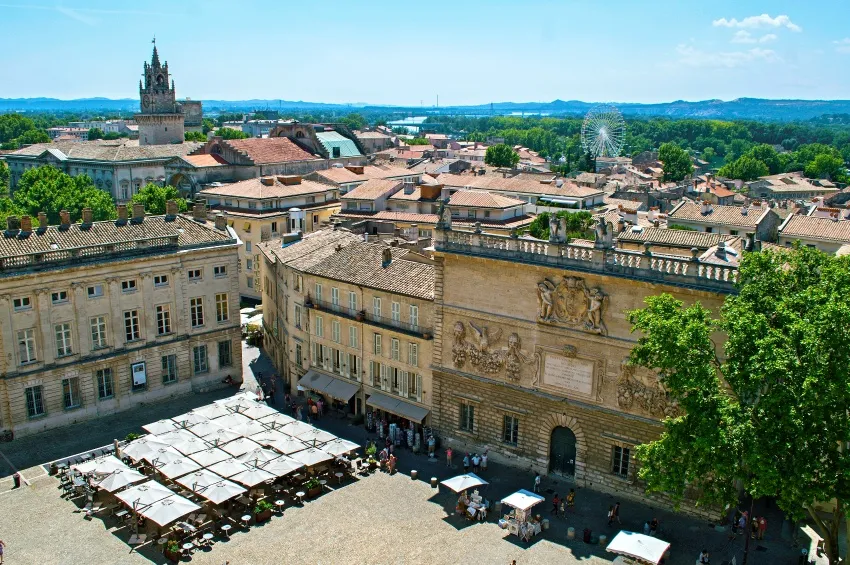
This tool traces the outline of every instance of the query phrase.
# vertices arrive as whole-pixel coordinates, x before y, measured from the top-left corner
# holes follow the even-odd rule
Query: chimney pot
[[[128,220],[128,212],[126,204],[118,204],[117,207],[118,218],[119,222],[124,223]]]
[[[48,220],[47,216],[45,212],[38,212],[39,229],[44,230],[48,229]]]
[[[82,209],[82,224],[87,226],[93,224],[93,213],[91,208],[87,207]]]
[[[20,226],[21,232],[29,233],[32,232],[32,221],[31,216],[27,215],[21,216],[21,222]]]
[[[70,227],[70,215],[69,211],[65,210],[60,210],[60,226],[66,228]]]
[[[7,216],[7,231],[12,232],[19,230],[19,221],[17,216]]]
[[[391,248],[384,248],[382,252],[382,258],[383,266],[385,266],[389,265],[392,261],[392,253],[390,249]]]
[[[199,199],[194,203],[193,210],[193,219],[200,221],[204,221],[206,218],[206,209],[205,200]]]
[[[132,205],[133,221],[136,222],[142,222],[145,216],[144,205],[139,203],[135,203]]]
[[[166,215],[167,219],[173,219],[177,214],[179,209],[176,200],[167,200],[166,205]]]
[[[217,214],[215,217],[215,228],[221,231],[226,231],[226,220],[224,214]]]

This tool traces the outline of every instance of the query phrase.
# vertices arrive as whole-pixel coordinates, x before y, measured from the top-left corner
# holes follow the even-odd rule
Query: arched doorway
[[[570,428],[562,426],[554,427],[551,435],[550,444],[549,471],[555,473],[572,477],[575,476],[576,444],[576,436]]]

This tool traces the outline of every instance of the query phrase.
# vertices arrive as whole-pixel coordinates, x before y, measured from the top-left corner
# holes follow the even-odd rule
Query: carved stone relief
[[[661,418],[678,416],[681,412],[679,405],[674,399],[669,398],[665,390],[657,380],[651,377],[645,377],[641,378],[636,375],[636,367],[624,361],[617,383],[617,401],[620,408],[633,411],[638,410],[655,417]]]
[[[562,325],[601,335],[607,335],[608,331],[603,319],[603,315],[608,296],[599,288],[588,288],[582,278],[569,276],[559,279],[544,279],[537,284],[538,308],[538,322]]]
[[[605,359],[592,355],[579,355],[577,347],[568,343],[560,349],[538,345],[534,354],[534,361],[536,365],[536,370],[531,383],[532,387],[551,390],[560,394],[579,397],[603,403],[602,390],[605,372]]]
[[[519,381],[523,365],[531,363],[527,353],[522,350],[520,336],[516,333],[511,333],[507,339],[507,347],[495,348],[503,333],[501,327],[493,332],[486,326],[478,326],[471,322],[464,323],[458,319],[454,326],[452,350],[452,360],[455,367],[462,368],[468,363],[472,367],[486,374],[498,374],[504,369],[506,378],[513,381]],[[467,334],[467,325],[470,331],[471,336]]]

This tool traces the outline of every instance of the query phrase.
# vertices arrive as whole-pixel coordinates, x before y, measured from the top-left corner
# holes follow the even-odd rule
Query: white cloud
[[[732,43],[745,44],[766,43],[777,40],[777,36],[774,34],[766,34],[757,38],[752,35],[749,31],[743,30],[738,30],[734,35],[731,41]]]
[[[681,63],[691,67],[710,68],[737,68],[756,61],[772,63],[781,61],[780,57],[773,50],[756,47],[742,51],[720,52],[709,52],[698,49],[690,45],[680,44],[676,49]]]
[[[790,18],[786,15],[779,15],[773,18],[767,14],[747,17],[741,20],[721,18],[713,21],[712,25],[716,27],[741,28],[757,29],[762,28],[786,28],[792,31],[799,32],[803,30],[800,26],[792,22]]]
[[[840,53],[844,53],[846,54],[850,53],[850,37],[839,40],[833,41],[833,44],[836,45],[835,50]]]

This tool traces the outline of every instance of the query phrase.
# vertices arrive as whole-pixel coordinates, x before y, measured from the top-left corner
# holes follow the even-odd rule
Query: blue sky
[[[136,97],[143,61],[150,58],[151,39],[155,34],[161,57],[169,61],[180,97],[229,100],[259,98],[313,101],[418,105],[447,105],[515,101],[566,100],[652,102],[748,97],[824,99],[850,99],[850,2],[843,0],[698,1],[646,0],[478,1],[288,1],[148,0],[141,2],[87,0],[0,0],[0,97]]]

